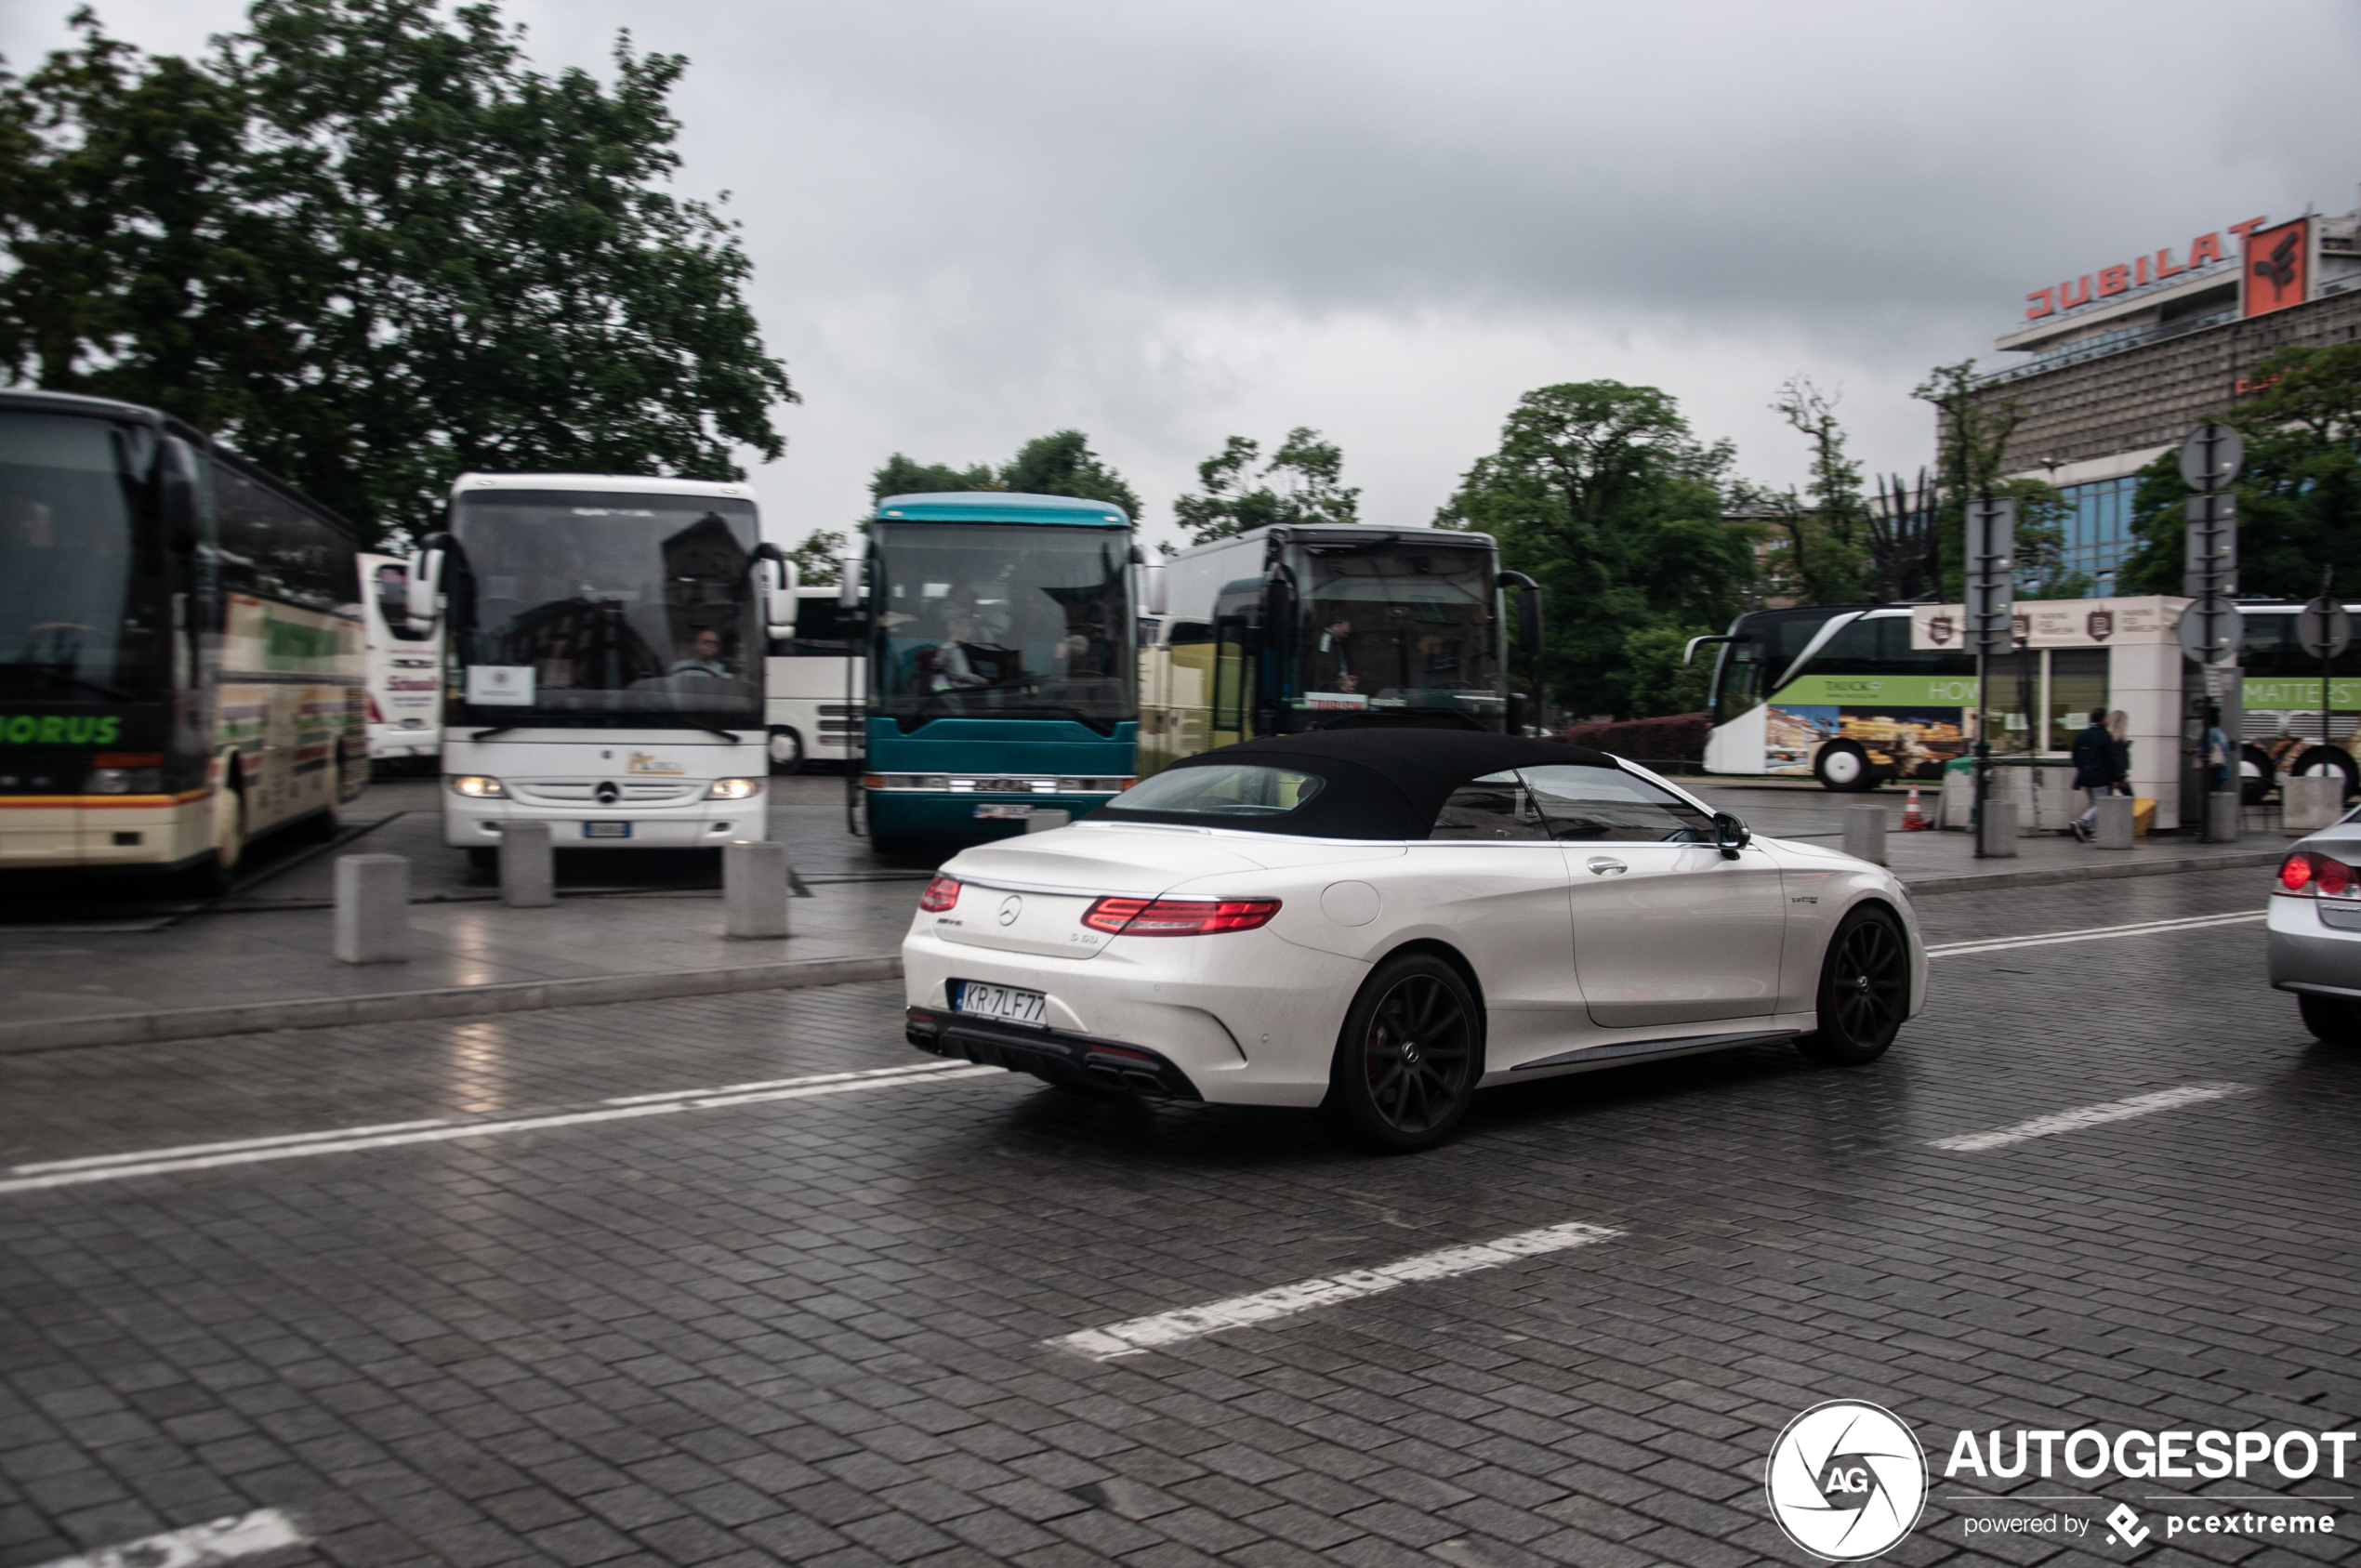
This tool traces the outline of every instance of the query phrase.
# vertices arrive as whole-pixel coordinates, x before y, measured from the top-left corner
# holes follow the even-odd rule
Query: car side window
[[[1515,771],[1487,774],[1458,785],[1441,809],[1428,838],[1437,841],[1549,841],[1550,830]]]
[[[1640,777],[1610,767],[1566,764],[1522,769],[1522,778],[1536,807],[1560,840],[1618,842],[1713,842],[1711,817],[1679,797]]]

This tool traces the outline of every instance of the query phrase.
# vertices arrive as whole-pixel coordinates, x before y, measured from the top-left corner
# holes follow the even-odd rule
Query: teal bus
[[[882,853],[1022,834],[1036,810],[1081,815],[1132,784],[1138,719],[1133,521],[1119,507],[1076,498],[989,491],[885,496],[868,523],[865,558],[845,574],[843,599],[856,601],[866,573],[866,689],[860,758],[848,766],[857,824]]]

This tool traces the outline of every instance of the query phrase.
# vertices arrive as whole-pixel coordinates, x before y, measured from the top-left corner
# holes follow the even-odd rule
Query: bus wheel
[[[1814,759],[1814,773],[1825,789],[1839,792],[1858,792],[1873,789],[1876,784],[1875,771],[1866,753],[1853,742],[1839,740],[1823,745]]]
[[[2316,744],[2302,752],[2290,772],[2297,776],[2321,776],[2332,773],[2340,774],[2343,780],[2342,799],[2349,804],[2361,793],[2361,769],[2351,755],[2339,746]]]
[[[224,897],[232,889],[244,842],[244,809],[242,791],[226,783],[220,789],[214,823],[214,848],[197,865],[178,876],[179,890],[186,896],[206,899]]]
[[[2276,783],[2276,767],[2269,753],[2259,746],[2249,744],[2242,746],[2240,752],[2240,789],[2242,805],[2260,805]]]
[[[777,775],[790,775],[800,771],[806,760],[802,741],[795,730],[782,726],[774,726],[769,730],[768,749],[771,773]]]
[[[472,872],[497,874],[499,867],[498,851],[496,848],[485,847],[470,847],[466,850],[468,864]]]

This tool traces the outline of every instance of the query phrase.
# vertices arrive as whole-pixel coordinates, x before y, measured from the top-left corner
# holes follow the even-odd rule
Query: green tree
[[[870,487],[873,501],[893,494],[974,491],[1000,491],[1075,497],[1110,503],[1137,519],[1140,504],[1136,494],[1121,476],[1094,454],[1084,432],[1068,428],[1026,441],[1009,462],[996,469],[983,463],[962,468],[952,465],[921,463],[896,452],[873,474]]]
[[[13,379],[152,403],[217,433],[355,520],[372,538],[429,523],[456,472],[557,469],[741,478],[736,448],[780,455],[772,406],[796,398],[783,364],[766,355],[741,291],[751,270],[734,230],[712,206],[668,194],[679,126],[666,104],[687,61],[617,45],[612,89],[580,70],[537,73],[490,3],[438,15],[428,0],[256,0],[245,25],[199,60],[144,57],[78,13],[79,46],[0,86],[0,183],[9,193],[0,231],[12,269],[0,286],[0,358]]]
[[[1721,626],[1735,615],[1755,573],[1751,535],[1721,520],[1733,452],[1727,442],[1700,445],[1672,398],[1658,389],[1603,380],[1541,388],[1521,398],[1503,428],[1498,451],[1478,460],[1436,518],[1437,526],[1481,529],[1500,540],[1505,565],[1531,573],[1543,586],[1550,608],[1544,678],[1551,698],[1578,713],[1610,712],[1621,718],[1662,710],[1682,692],[1664,676],[1654,652],[1675,631]],[[1633,633],[1664,633],[1634,647]]]
[[[1938,443],[1933,516],[1940,592],[1953,602],[1964,598],[1967,504],[1984,494],[2012,497],[2018,502],[2014,534],[2020,598],[2068,598],[2087,596],[2093,585],[2086,575],[2067,572],[2064,565],[2064,521],[2072,510],[2062,493],[2043,480],[2001,478],[2006,446],[2025,415],[2021,403],[1979,398],[1973,360],[1934,368],[1912,396],[1933,404],[1938,412]]]
[[[963,469],[950,465],[919,463],[896,451],[873,474],[869,488],[874,502],[889,495],[1007,489],[999,482],[989,465],[978,464]]]
[[[1294,428],[1258,475],[1253,469],[1261,451],[1260,443],[1239,435],[1227,438],[1222,452],[1198,465],[1201,495],[1181,495],[1174,504],[1180,526],[1192,530],[1192,544],[1201,544],[1273,523],[1358,523],[1358,488],[1341,485],[1341,449],[1309,427]]]
[[[998,474],[1001,488],[1019,493],[1070,496],[1104,502],[1118,507],[1136,520],[1141,507],[1137,494],[1119,474],[1093,453],[1083,431],[1065,428],[1026,442]]]
[[[2346,593],[2361,582],[2361,344],[2283,348],[2257,367],[2250,379],[2265,386],[2261,395],[2221,416],[2245,435],[2248,454],[2237,481],[2241,592],[2306,600],[2319,591],[2321,569],[2334,566]],[[2131,528],[2141,542],[2118,570],[2119,593],[2182,593],[2188,487],[2179,473],[2177,452],[2168,452],[2141,471]]]
[[[1877,576],[1871,554],[1873,536],[1869,509],[1862,492],[1862,469],[1847,452],[1847,439],[1834,413],[1838,398],[1823,392],[1806,377],[1796,376],[1784,385],[1773,407],[1809,440],[1812,449],[1810,474],[1802,498],[1792,492],[1761,497],[1782,539],[1767,565],[1803,604],[1860,603],[1875,594]]]
[[[841,576],[841,557],[848,536],[844,532],[815,530],[801,542],[785,552],[796,567],[799,584],[806,586],[826,586],[839,583]]]

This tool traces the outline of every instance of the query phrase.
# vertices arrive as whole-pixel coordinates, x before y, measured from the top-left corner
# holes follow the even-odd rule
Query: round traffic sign
[[[2350,617],[2341,603],[2332,598],[2324,596],[2308,601],[2297,617],[2296,629],[2299,643],[2315,658],[2332,658],[2344,652],[2351,639]]]
[[[2185,656],[2201,664],[2223,664],[2236,654],[2241,622],[2238,613],[2224,600],[2202,598],[2193,600],[2183,613],[2178,625],[2179,640]]]
[[[2193,487],[2203,491],[2231,481],[2242,468],[2244,450],[2242,437],[2236,429],[2219,422],[2209,422],[2196,427],[2183,443],[2178,458],[2183,479]]]

